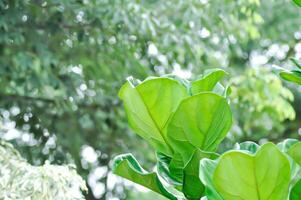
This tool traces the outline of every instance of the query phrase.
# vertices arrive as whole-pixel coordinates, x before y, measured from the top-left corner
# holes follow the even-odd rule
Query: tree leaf
[[[178,106],[181,101],[188,96],[186,88],[177,81],[167,78],[153,78],[143,82],[134,88],[128,81],[121,89],[119,95],[123,101],[130,126],[135,132],[146,140],[151,144],[159,151],[170,156],[172,155],[172,150],[170,147],[166,138],[166,126],[169,119]]]
[[[283,71],[279,73],[282,78],[288,81],[296,83],[300,85],[301,85],[301,76],[296,73],[287,71]]]
[[[219,143],[223,140],[231,126],[232,122],[232,114],[226,99],[220,96],[210,92],[205,92],[188,98],[182,101],[170,122],[167,129],[167,134],[170,142],[175,151],[176,152],[181,153],[185,166],[190,159],[196,148],[206,151],[215,151]]]
[[[210,70],[206,70],[202,76],[197,80],[193,81],[191,84],[191,90],[192,96],[201,92],[212,91],[217,84],[226,74],[226,73],[224,70],[220,69],[208,69]]]
[[[267,143],[261,147],[255,155],[251,155],[240,151],[231,151],[221,156],[213,175],[213,182],[216,189],[225,200],[237,200],[241,199],[248,200],[286,200],[287,198],[291,175],[289,161],[283,153],[272,143]]]
[[[113,172],[117,175],[127,179],[133,182],[143,186],[168,198],[173,200],[177,200],[177,197],[170,193],[163,185],[155,172],[148,172],[143,169],[139,164],[137,160],[130,154],[124,154],[114,158],[113,165]]]

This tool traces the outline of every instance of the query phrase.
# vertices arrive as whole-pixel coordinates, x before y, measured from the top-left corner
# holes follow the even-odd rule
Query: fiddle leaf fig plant
[[[276,145],[269,142],[261,146],[253,142],[248,141],[235,145],[233,149],[220,155],[216,152],[218,147],[231,128],[232,122],[232,114],[227,97],[230,91],[229,87],[225,87],[219,82],[227,73],[220,69],[211,69],[206,71],[195,80],[191,81],[185,80],[169,75],[161,77],[151,77],[143,81],[130,79],[122,86],[119,95],[124,104],[129,124],[133,131],[144,139],[153,147],[157,157],[157,163],[153,171],[145,171],[131,153],[118,156],[114,159],[113,169],[114,173],[133,182],[141,185],[170,199],[178,199],[197,200],[201,199],[214,200],[238,200],[242,199],[249,200],[296,200],[301,192],[301,142],[293,139],[288,139]]]
[[[203,75],[191,82],[173,76],[155,77],[151,77],[141,82],[142,81],[132,79],[127,81],[121,88],[119,95],[124,104],[128,120],[132,130],[146,140],[156,150],[158,157],[158,162],[156,171],[152,172],[144,172],[138,163],[132,156],[126,155],[119,156],[115,159],[114,170],[115,173],[134,182],[142,185],[171,199],[169,192],[165,192],[171,187],[175,189],[188,199],[199,199],[203,196],[205,187],[199,178],[199,161],[204,158],[216,158],[219,156],[214,152],[231,127],[232,121],[232,114],[227,99],[221,94],[226,94],[227,89],[222,86],[219,82],[226,74],[225,70],[217,69],[205,71]],[[162,189],[164,184],[162,180],[170,185],[165,190]]]

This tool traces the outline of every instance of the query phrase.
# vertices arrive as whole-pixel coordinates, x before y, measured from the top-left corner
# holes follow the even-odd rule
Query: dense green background
[[[117,154],[131,151],[147,168],[151,168],[154,160],[154,154],[150,147],[129,130],[121,103],[117,96],[119,88],[130,75],[143,80],[146,76],[172,73],[188,78],[193,78],[206,69],[220,67],[229,72],[224,84],[232,84],[231,100],[235,119],[232,131],[220,147],[221,151],[232,146],[235,141],[250,140],[258,141],[267,140],[278,141],[286,137],[300,138],[301,112],[301,88],[282,81],[271,70],[278,66],[291,68],[290,57],[301,58],[301,10],[288,0],[238,0],[234,1],[228,0],[168,0],[164,1],[154,0],[117,0],[62,0],[5,0],[0,3],[0,137],[10,141],[30,163],[38,165],[49,159],[51,163],[75,163],[80,174],[88,181],[89,189],[86,199],[108,199],[115,197],[122,199],[141,199],[141,195],[128,189],[134,186],[113,177],[110,171],[110,160]],[[151,194],[143,193],[146,199],[154,199]],[[295,100],[291,103],[294,93]]]

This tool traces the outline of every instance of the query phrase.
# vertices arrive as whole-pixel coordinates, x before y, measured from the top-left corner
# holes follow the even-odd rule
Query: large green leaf
[[[260,148],[254,156],[240,151],[231,151],[221,156],[213,175],[213,182],[216,189],[223,198],[225,200],[238,200],[242,199],[247,200],[287,200],[288,192],[290,181],[290,163],[286,156],[272,143],[267,143]]]
[[[215,151],[219,143],[223,140],[231,126],[232,122],[232,116],[231,111],[226,99],[220,96],[210,92],[205,92],[188,98],[182,101],[172,118],[168,126],[167,133],[170,143],[176,152],[180,153],[185,165],[189,161],[196,148],[206,151]]]
[[[161,182],[156,172],[148,172],[143,169],[139,164],[137,160],[130,154],[125,154],[123,155],[117,156],[114,160],[113,171],[115,174],[125,178],[133,182],[143,186],[166,197],[170,199],[177,200],[177,197],[169,192],[164,186]]]
[[[191,84],[191,92],[193,95],[197,94],[201,92],[212,91],[220,80],[221,79],[225,76],[226,72],[224,70],[218,69],[209,69],[211,70],[206,70],[202,76],[197,80],[193,81]],[[220,85],[219,86],[220,88]]]
[[[186,88],[177,81],[167,78],[154,78],[145,81],[135,87],[129,82],[125,83],[121,89],[119,95],[122,100],[123,100],[129,123],[132,129],[151,144],[159,151],[167,155],[172,155],[172,150],[170,147],[166,138],[166,126],[169,119],[172,114],[176,109],[181,101],[188,96]]]

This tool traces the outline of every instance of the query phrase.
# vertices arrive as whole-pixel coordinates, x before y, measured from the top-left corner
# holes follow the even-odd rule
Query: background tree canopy
[[[12,143],[31,165],[41,165],[47,160],[53,164],[76,164],[78,173],[87,181],[89,190],[85,199],[138,199],[142,197],[127,190],[134,186],[112,175],[110,168],[110,161],[114,155],[135,149],[134,154],[151,168],[155,155],[146,150],[151,148],[129,130],[121,103],[116,94],[127,77],[132,76],[141,80],[151,75],[158,76],[169,73],[186,78],[193,78],[206,69],[221,67],[231,74],[224,79],[225,84],[232,84],[231,100],[234,112],[235,122],[230,135],[221,147],[226,149],[236,141],[261,139],[277,141],[285,137],[300,138],[301,106],[300,88],[281,81],[272,71],[278,66],[291,68],[290,57],[301,58],[301,44],[300,9],[288,0],[238,0],[234,1],[190,0],[161,1],[157,0],[122,0],[118,1],[98,0],[5,0],[0,2],[0,137]],[[155,198],[144,194],[146,200]]]

